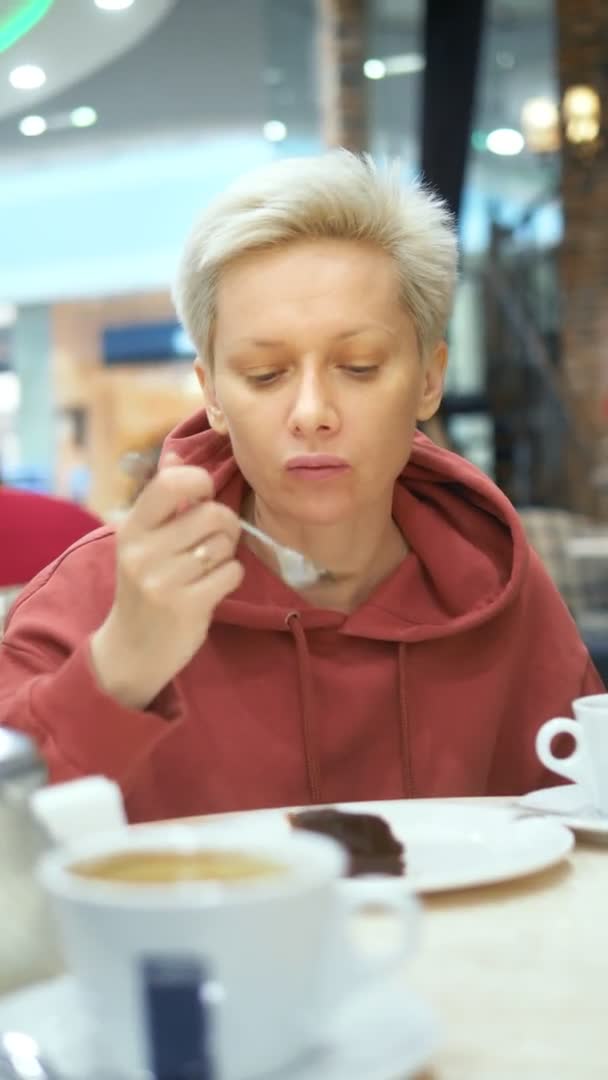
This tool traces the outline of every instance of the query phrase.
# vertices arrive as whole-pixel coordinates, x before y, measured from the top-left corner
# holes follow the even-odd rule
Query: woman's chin
[[[351,504],[343,505],[319,500],[316,504],[303,501],[291,509],[290,517],[303,527],[325,526],[324,527],[338,526],[342,523],[346,525],[352,522],[354,510]]]

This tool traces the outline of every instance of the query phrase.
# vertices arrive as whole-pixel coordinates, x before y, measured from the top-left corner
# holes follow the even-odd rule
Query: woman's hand
[[[205,641],[214,610],[221,600],[241,584],[244,569],[234,557],[240,530],[237,514],[213,499],[213,483],[208,473],[202,468],[179,464],[176,455],[170,455],[159,473],[148,484],[117,531],[117,576],[114,602],[107,619],[91,639],[91,654],[96,677],[102,689],[128,708],[145,708],[187,663]]]

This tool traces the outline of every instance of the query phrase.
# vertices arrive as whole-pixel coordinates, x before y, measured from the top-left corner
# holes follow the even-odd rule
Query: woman
[[[602,688],[565,607],[525,541],[516,513],[503,495],[477,469],[414,432],[440,405],[446,359],[444,336],[456,279],[456,238],[442,202],[344,151],[311,159],[284,161],[245,178],[212,204],[197,222],[186,245],[176,289],[177,309],[200,354],[196,366],[206,406],[168,438],[160,469],[117,532],[98,530],[35,581],[12,615],[0,660],[1,721],[34,734],[56,779],[101,772],[121,783],[131,820],[267,806],[408,796],[513,794],[556,781],[535,760],[534,733],[547,716],[563,714],[573,698]],[[240,533],[240,515],[329,571],[317,585],[298,595],[280,580],[267,550]]]

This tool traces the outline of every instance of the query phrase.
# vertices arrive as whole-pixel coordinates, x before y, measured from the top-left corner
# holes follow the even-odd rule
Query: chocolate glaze
[[[387,822],[380,815],[343,811],[329,807],[298,811],[289,814],[290,823],[294,827],[330,836],[342,844],[347,850],[350,860],[348,876],[356,876],[364,874],[383,874],[398,876],[405,874],[404,846],[394,836]]]

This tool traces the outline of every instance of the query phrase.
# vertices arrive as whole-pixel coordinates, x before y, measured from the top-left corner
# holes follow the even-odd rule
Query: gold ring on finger
[[[193,550],[193,554],[197,560],[203,573],[207,573],[210,569],[212,565],[212,560],[207,546],[205,543],[201,543]]]

